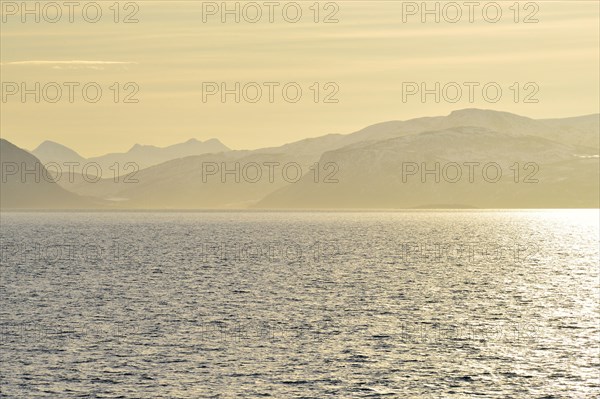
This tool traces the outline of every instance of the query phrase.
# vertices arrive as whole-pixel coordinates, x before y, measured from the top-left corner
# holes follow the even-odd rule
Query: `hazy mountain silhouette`
[[[203,164],[210,163],[218,165],[219,170],[224,162],[227,169],[233,170],[236,163],[240,163],[240,171],[243,166],[253,162],[261,165],[265,162],[276,162],[280,164],[290,163],[290,158],[281,154],[248,153],[231,151],[219,154],[208,154],[177,159],[139,171],[140,172],[121,178],[117,184],[111,179],[105,179],[93,184],[82,182],[72,187],[78,192],[112,201],[115,206],[142,208],[191,209],[206,208],[245,208],[257,202],[271,192],[288,183],[278,175],[271,183],[267,177],[267,169],[264,170],[264,178],[253,183],[241,178],[236,183],[234,175],[230,174],[223,178],[220,172],[210,176],[203,182]]]
[[[73,150],[61,144],[47,140],[42,143],[35,149],[30,152],[43,163],[55,162],[59,163],[70,162],[76,162],[83,163],[86,159]]]
[[[46,141],[31,152],[45,163],[50,162],[55,162],[62,164],[65,162],[78,162],[81,164],[93,162],[99,164],[102,169],[104,178],[108,175],[112,176],[117,168],[112,167],[115,163],[119,163],[118,174],[133,170],[133,168],[125,168],[125,164],[129,163],[133,163],[137,165],[138,169],[142,169],[174,159],[195,155],[200,155],[210,153],[218,153],[230,150],[229,148],[216,139],[211,139],[203,142],[195,139],[191,139],[185,142],[165,147],[158,147],[150,145],[144,145],[136,144],[128,151],[124,153],[111,153],[96,157],[88,158],[87,159],[82,157],[74,151],[63,145],[50,141]],[[82,168],[75,168],[78,172]]]
[[[590,154],[597,154],[597,150],[600,146],[599,135],[599,114],[570,118],[537,120],[506,112],[478,109],[461,109],[453,112],[446,116],[423,117],[402,121],[391,121],[375,124],[350,134],[333,134],[301,140],[278,147],[265,148],[256,151],[271,153],[281,153],[293,155],[299,160],[309,164],[318,160],[323,153],[357,143],[368,141],[375,141],[415,134],[427,131],[435,131],[459,127],[472,126],[481,127],[506,134],[519,136],[528,135],[550,139],[565,144],[576,146],[579,152]]]
[[[505,134],[478,127],[461,127],[372,142],[360,143],[325,153],[320,160],[321,165],[334,161],[339,169],[336,184],[315,184],[311,176],[306,176],[298,183],[281,188],[258,203],[257,208],[406,208],[434,206],[441,203],[480,208],[579,207],[597,207],[599,195],[599,170],[598,158],[578,154],[578,147],[535,136]],[[482,173],[483,166],[492,162],[499,164],[503,177],[496,183],[488,182]],[[457,180],[457,168],[449,168],[446,175],[442,174],[442,166],[453,161],[460,166],[462,178]],[[439,183],[435,174],[421,174],[424,167],[433,172],[436,163],[440,164]],[[473,166],[473,182],[469,181],[467,162],[478,162],[480,167]],[[403,164],[406,169],[418,167],[417,173],[403,175]],[[486,176],[492,182],[495,178],[495,168]],[[518,162],[519,175],[515,176],[515,162]],[[540,167],[532,166],[525,167],[529,163],[535,163]]]
[[[67,209],[90,208],[103,206],[100,201],[84,198],[67,191],[53,181],[41,162],[34,156],[28,152],[16,146],[4,139],[0,139],[0,162],[2,166],[2,177],[0,181],[0,208],[4,209],[17,208],[58,209]]]
[[[63,186],[78,194],[110,200],[112,206],[127,208],[305,208],[394,208],[439,206],[512,208],[517,207],[598,207],[598,155],[600,143],[599,114],[570,118],[537,120],[505,112],[475,109],[456,110],[449,115],[379,123],[350,134],[333,134],[306,139],[276,147],[240,151],[228,150],[216,139],[203,143],[194,140],[164,148],[136,145],[128,153],[112,154],[86,160],[101,163],[104,169],[115,163],[136,162],[141,166],[148,164],[152,166],[114,181],[111,174],[97,183],[87,183],[80,178],[71,184],[61,180]],[[471,184],[466,178],[457,182],[423,183],[418,176],[402,182],[402,162],[424,163],[430,167],[451,162],[498,163],[504,174],[497,183],[485,182],[479,169],[478,179]],[[230,176],[223,181],[216,175],[203,182],[202,165],[207,163],[222,164],[231,169],[236,162],[240,164],[272,162],[301,164],[304,175],[299,182],[291,183],[278,175],[274,182],[269,182],[265,176],[257,182],[239,181]],[[323,183],[329,172],[322,170],[318,184],[310,168],[317,160],[322,168],[329,163],[336,163],[338,170],[334,177],[339,183]],[[534,163],[540,168],[534,174],[539,183],[522,182],[533,170],[525,168],[527,163]],[[519,161],[519,182],[515,184],[512,166]],[[69,155],[69,151],[54,149],[54,153]],[[208,150],[212,152],[199,155],[193,153]]]
[[[598,134],[600,123],[600,115],[595,114],[585,116],[557,119],[545,119],[540,121],[546,125],[553,128],[547,134],[547,138],[562,142],[569,142],[576,145],[586,146],[598,149],[600,145]]]
[[[92,162],[96,162],[102,165],[111,165],[117,162],[123,164],[129,162],[133,162],[139,165],[140,169],[159,164],[171,160],[196,155],[200,155],[210,153],[218,153],[230,150],[229,148],[216,139],[211,139],[203,142],[195,139],[191,139],[186,142],[165,147],[160,147],[136,144],[127,153],[112,153],[99,157],[89,158],[88,161]]]

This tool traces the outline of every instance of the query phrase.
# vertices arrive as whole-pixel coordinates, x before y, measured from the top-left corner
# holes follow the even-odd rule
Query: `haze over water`
[[[393,397],[406,398],[591,398],[599,396],[598,210],[550,211],[423,211],[367,213],[351,212],[57,213],[2,213],[0,298],[0,397],[58,397],[231,398],[242,397],[305,398]]]

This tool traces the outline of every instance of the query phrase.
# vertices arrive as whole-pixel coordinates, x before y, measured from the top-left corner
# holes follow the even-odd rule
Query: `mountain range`
[[[6,209],[16,208],[59,209],[80,209],[99,208],[105,206],[104,201],[85,197],[69,192],[56,183],[52,181],[52,176],[39,160],[28,152],[16,146],[4,139],[0,139],[0,159],[2,174],[0,184],[0,207]]]
[[[111,153],[97,157],[85,158],[81,156],[73,150],[61,144],[51,141],[44,141],[37,148],[30,152],[37,157],[43,163],[55,162],[62,165],[66,162],[75,162],[82,165],[86,163],[95,163],[99,165],[102,170],[123,171],[123,166],[128,163],[132,163],[136,164],[136,169],[142,169],[174,159],[190,156],[228,151],[231,150],[217,139],[211,139],[203,142],[196,139],[191,139],[185,142],[161,148],[156,146],[135,144],[131,149],[124,153]],[[119,168],[114,167],[115,163],[120,164]],[[80,166],[74,170],[81,170]]]
[[[2,184],[2,192],[11,192],[2,198],[2,208],[28,207],[55,208],[65,194],[75,195],[68,206],[90,207],[90,202],[99,208],[164,209],[215,209],[234,208],[285,209],[374,209],[463,207],[474,208],[540,208],[599,207],[599,114],[559,119],[533,119],[505,112],[464,108],[448,115],[379,123],[349,134],[332,134],[298,141],[280,146],[251,150],[231,150],[215,139],[202,142],[194,140],[164,148],[136,145],[127,152],[86,159],[61,144],[44,142],[30,154],[3,140],[0,157],[6,159],[37,157],[41,163],[56,162],[97,162],[106,172],[112,164],[136,163],[140,169],[116,178],[111,174],[92,184],[76,173],[74,181],[60,179],[51,192],[38,196],[30,190],[22,193],[34,197],[19,203],[19,189],[14,182]],[[262,171],[262,178],[255,179],[258,168]]]

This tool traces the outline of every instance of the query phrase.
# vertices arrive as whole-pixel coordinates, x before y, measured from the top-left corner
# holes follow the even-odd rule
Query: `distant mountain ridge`
[[[50,141],[46,141],[31,152],[44,163],[52,162],[56,162],[60,164],[66,162],[92,163],[93,162],[99,164],[103,170],[106,170],[116,163],[123,165],[127,163],[135,163],[139,169],[143,169],[155,165],[174,159],[190,156],[229,151],[229,148],[223,144],[217,139],[210,139],[203,142],[196,139],[191,139],[183,143],[180,143],[165,147],[158,147],[150,145],[135,144],[131,149],[124,153],[111,153],[96,157],[86,158],[82,157],[76,152],[61,144]]]
[[[0,162],[2,166],[2,177],[0,181],[0,208],[7,209],[80,209],[99,208],[104,206],[102,201],[85,197],[69,192],[53,181],[48,172],[37,158],[25,150],[21,149],[4,139],[0,139]]]
[[[600,129],[600,114],[554,119],[534,119],[506,112],[472,108],[455,110],[446,116],[421,117],[402,121],[390,121],[374,124],[349,134],[330,134],[301,140],[275,147],[267,147],[254,150],[233,150],[214,138],[203,142],[195,139],[165,147],[158,147],[150,145],[135,144],[126,153],[112,153],[86,159],[64,145],[47,140],[31,152],[43,162],[70,160],[86,161],[109,165],[115,162],[137,162],[141,169],[175,159],[190,156],[229,151],[236,151],[242,156],[251,152],[292,154],[298,159],[308,163],[316,161],[324,152],[365,141],[379,140],[428,131],[433,131],[468,126],[477,126],[511,135],[529,135],[542,137],[563,143],[591,149],[600,149],[599,133]]]
[[[139,162],[140,169],[129,175],[137,183],[115,182],[110,176],[92,184],[80,178],[73,182],[60,181],[63,187],[78,194],[103,199],[112,207],[139,209],[222,209],[226,208],[299,209],[362,209],[419,208],[440,204],[471,208],[598,207],[599,179],[600,115],[596,114],[562,119],[533,119],[506,112],[476,109],[455,110],[448,115],[378,123],[349,134],[331,134],[297,141],[280,146],[250,150],[221,150],[225,147],[216,139],[202,143],[194,140],[163,148],[135,145],[126,153],[106,155],[85,160],[101,163],[107,167],[117,162]],[[418,180],[403,182],[401,178],[403,164],[408,162],[428,165],[469,162],[498,163],[504,174],[496,184],[480,181],[473,184],[440,182],[432,184]],[[301,178],[296,183],[280,179],[274,182],[235,181],[230,177],[224,183],[217,173],[208,181],[203,181],[203,167],[206,163],[231,168],[237,165],[259,164],[275,162],[279,165],[296,164],[302,168]],[[535,184],[522,184],[523,176],[528,170],[519,170],[519,184],[510,183],[515,163],[522,169],[529,163],[536,163],[539,182]],[[314,163],[319,165],[336,164],[336,184],[327,184],[322,181],[325,171],[321,169],[320,182],[315,182]],[[60,146],[44,145],[45,151],[72,158],[79,155]],[[197,156],[196,151],[212,150]]]
[[[449,203],[471,208],[532,208],[599,207],[599,158],[578,156],[578,147],[535,136],[505,134],[478,127],[469,126],[416,134],[378,141],[362,142],[325,153],[318,164],[336,163],[338,171],[336,184],[314,184],[310,175],[304,176],[298,183],[281,187],[256,204],[255,208],[272,209],[355,209],[422,208],[430,204]],[[492,174],[483,174],[483,167],[491,166]],[[498,170],[501,178],[494,181]]]
[[[86,159],[73,150],[63,145],[50,140],[46,140],[35,149],[31,153],[37,157],[41,161],[45,163],[52,162],[84,162]]]
[[[563,144],[576,146],[580,152],[588,154],[597,154],[600,146],[599,132],[600,128],[600,115],[596,114],[562,119],[547,119],[537,120],[507,112],[471,108],[453,111],[447,116],[422,117],[403,121],[390,121],[374,124],[350,134],[333,134],[312,138],[305,139],[277,147],[264,148],[255,151],[267,153],[280,153],[293,154],[296,158],[309,164],[318,161],[324,152],[341,148],[358,143],[369,141],[376,141],[419,133],[427,131],[436,131],[467,126],[480,127],[510,135],[530,135],[550,139]]]

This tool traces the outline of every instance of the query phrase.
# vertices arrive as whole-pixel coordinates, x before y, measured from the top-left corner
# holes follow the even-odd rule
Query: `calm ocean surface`
[[[133,213],[1,213],[0,314],[0,396],[4,398],[69,397],[110,398],[476,398],[597,398],[600,394],[599,367],[599,213],[595,211],[421,211],[390,213],[269,213],[265,212]]]

